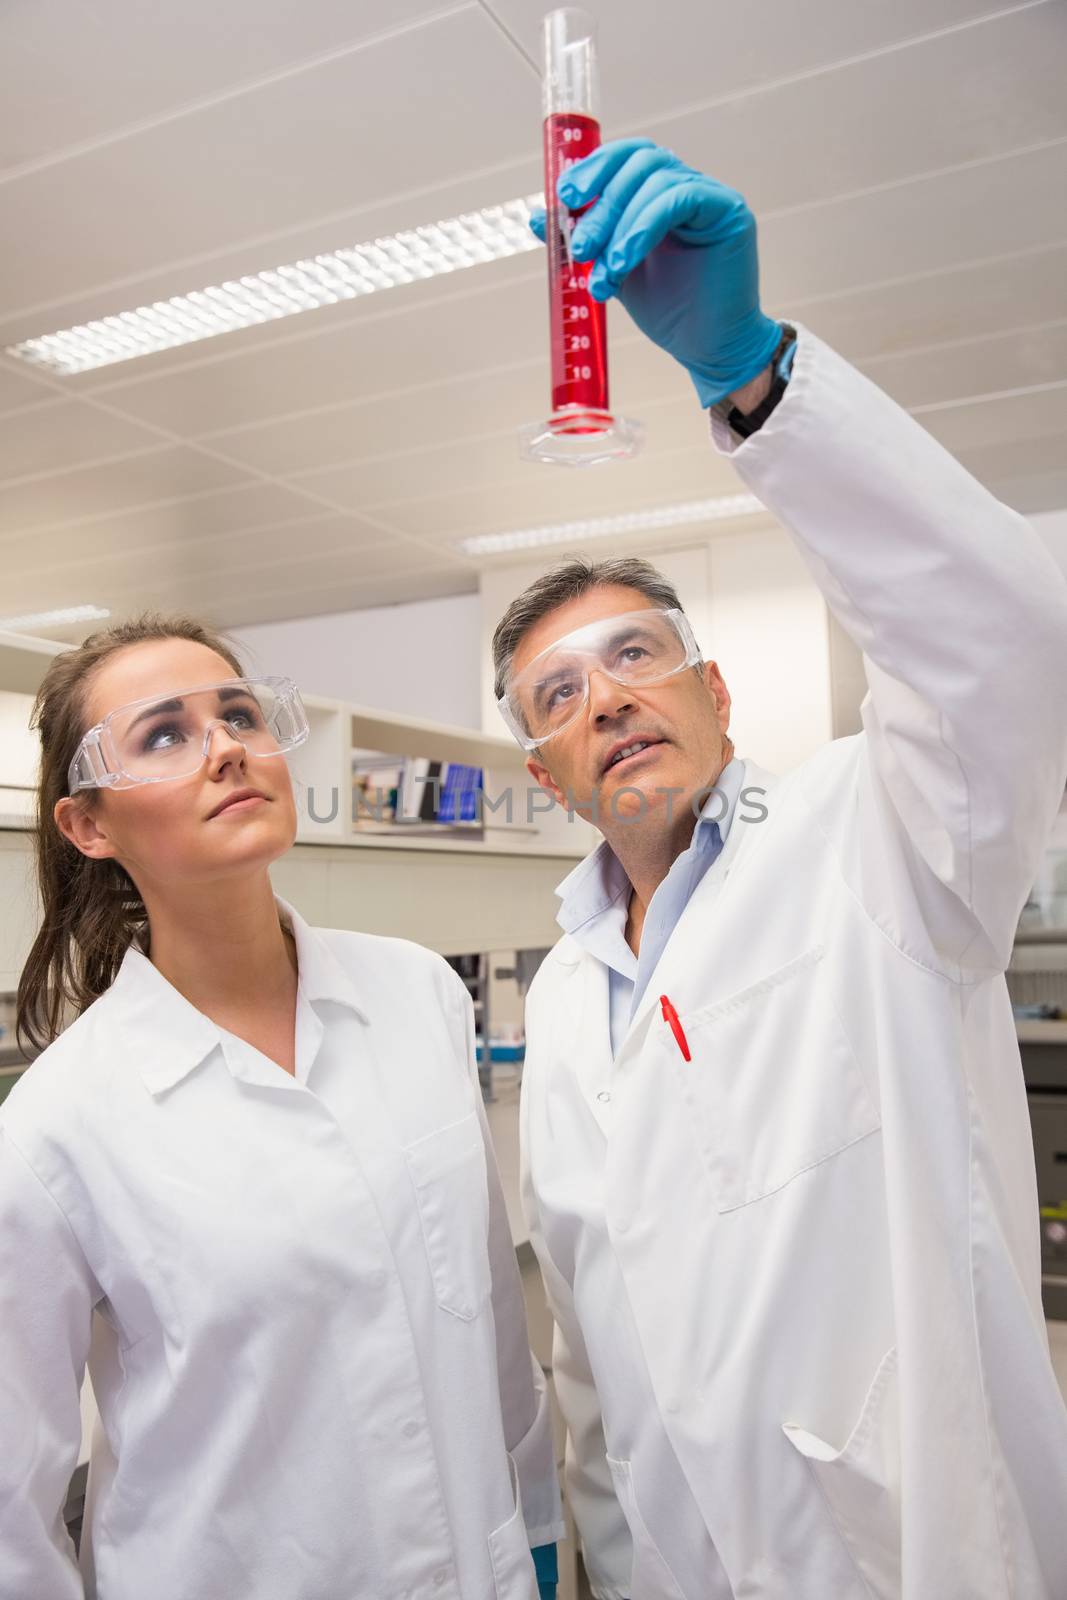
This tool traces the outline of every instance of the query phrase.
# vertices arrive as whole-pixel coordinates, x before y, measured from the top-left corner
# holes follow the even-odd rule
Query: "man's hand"
[[[752,410],[765,395],[770,378],[765,373],[781,336],[782,328],[759,309],[756,221],[741,195],[688,167],[670,152],[640,138],[609,142],[564,173],[558,182],[560,200],[572,210],[596,201],[575,224],[571,244],[575,259],[594,262],[589,281],[590,294],[601,302],[617,295],[640,329],[688,369],[704,407],[730,396],[742,410]],[[544,214],[539,212],[530,225],[544,239]]]

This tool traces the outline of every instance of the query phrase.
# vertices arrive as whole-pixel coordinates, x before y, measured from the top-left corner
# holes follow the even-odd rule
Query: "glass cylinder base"
[[[643,441],[643,430],[640,423],[596,408],[568,405],[553,412],[545,421],[525,425],[519,429],[519,451],[525,459],[558,465],[589,466],[630,458],[638,452]]]

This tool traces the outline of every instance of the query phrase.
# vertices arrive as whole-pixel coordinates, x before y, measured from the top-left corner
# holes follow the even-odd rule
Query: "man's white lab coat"
[[[284,905],[295,934],[299,973],[294,1076],[209,1020],[178,993],[138,950],[129,950],[114,985],[28,1069],[0,1113],[0,1600],[145,1600],[537,1600],[530,1548],[562,1533],[547,1397],[527,1342],[521,1283],[473,1066],[473,1012],[462,983],[440,958],[405,941],[310,928]],[[101,1418],[93,1446],[79,1575],[60,1514],[80,1443],[79,1389],[88,1363]]]
[[[610,1058],[606,969],[565,937],[546,960],[529,995],[523,1117],[526,1209],[558,1323],[554,1373],[570,1429],[568,1482],[596,1595],[644,1600],[1063,1600],[1067,1595],[1067,1418],[1049,1363],[1040,1294],[1038,1218],[1031,1136],[1004,966],[1067,775],[1067,585],[1030,526],[990,496],[910,418],[815,338],[803,332],[787,396],[764,428],[732,455],[741,476],[790,530],[836,616],[864,652],[869,685],[861,734],[833,742],[779,780],[747,763],[746,786],[724,850],[684,910],[613,1065]],[[660,1012],[661,994],[675,1005],[693,1058],[688,1064]],[[783,718],[796,690],[786,658],[779,660]]]

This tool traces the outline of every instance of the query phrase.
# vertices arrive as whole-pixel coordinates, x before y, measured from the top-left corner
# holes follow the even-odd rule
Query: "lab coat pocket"
[[[489,1299],[491,1283],[488,1247],[489,1207],[485,1152],[478,1116],[472,1114],[431,1134],[405,1149],[404,1154],[415,1191],[428,1262],[439,1307],[466,1322],[475,1318]]]
[[[508,1458],[515,1508],[513,1513],[505,1523],[489,1534],[488,1543],[497,1600],[538,1600],[538,1587],[522,1509],[520,1484],[514,1460],[509,1453]]]
[[[636,1500],[630,1462],[614,1459],[609,1456],[607,1462],[611,1473],[616,1496],[628,1524],[633,1546],[633,1561],[628,1594],[635,1600],[686,1600],[666,1561],[647,1528]]]
[[[818,945],[734,995],[682,1017],[692,1058],[685,1063],[665,1027],[664,1042],[694,1113],[692,1122],[720,1212],[734,1210],[773,1193],[877,1129],[881,1121],[838,1013],[833,987],[833,963],[825,961],[825,946]]]
[[[807,1461],[836,1526],[874,1600],[900,1600],[901,1581],[900,1456],[896,1348],[891,1348],[880,1363],[852,1432],[843,1447],[839,1450],[803,1428],[789,1424],[782,1425],[786,1437]]]

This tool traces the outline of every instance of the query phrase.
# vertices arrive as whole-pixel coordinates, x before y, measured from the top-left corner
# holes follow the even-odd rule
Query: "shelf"
[[[1067,1021],[1053,1020],[1027,1019],[1019,1018],[1015,1023],[1017,1037],[1020,1043],[1035,1044],[1067,1044]]]
[[[368,708],[350,706],[352,747],[398,756],[417,756],[436,761],[448,761],[494,769],[525,770],[526,753],[511,739],[451,725],[431,722],[403,715],[375,711]]]

